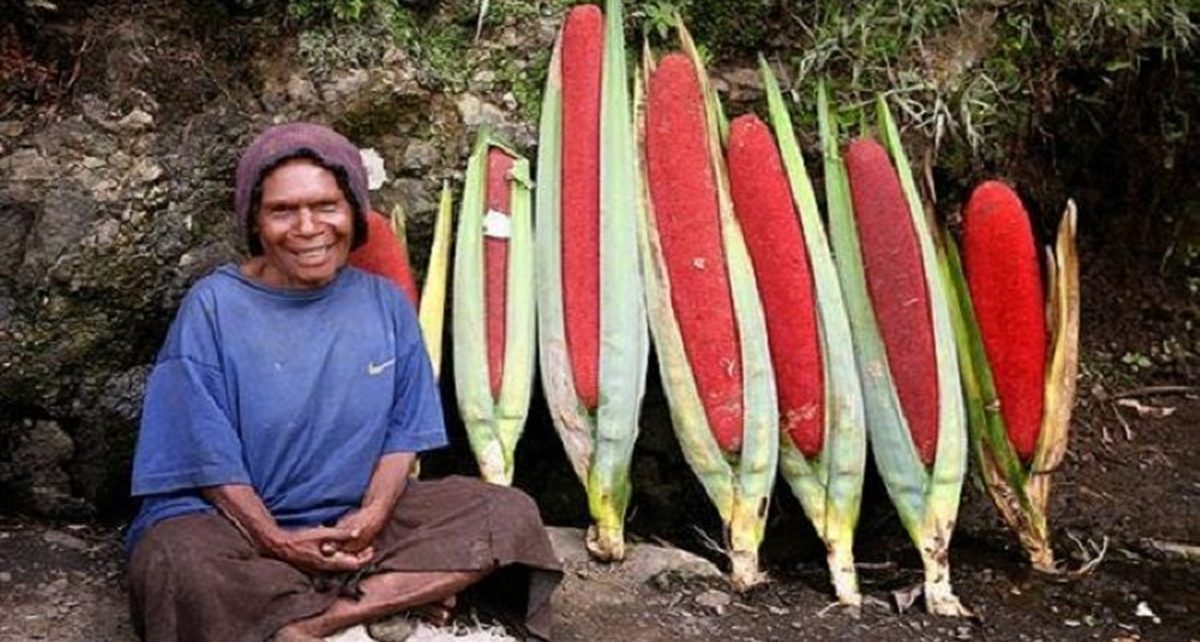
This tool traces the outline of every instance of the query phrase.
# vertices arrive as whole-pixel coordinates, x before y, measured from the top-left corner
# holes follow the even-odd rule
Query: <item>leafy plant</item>
[[[1121,362],[1126,365],[1134,372],[1150,368],[1153,364],[1150,358],[1140,352],[1127,352],[1121,356]]]
[[[331,19],[343,22],[357,22],[365,16],[375,3],[386,1],[391,4],[391,0],[291,0],[288,4],[288,12],[289,16],[301,22],[327,21]]]
[[[652,0],[631,15],[641,20],[643,35],[654,34],[661,40],[669,38],[676,24],[680,9],[678,4],[670,0]]]
[[[1056,70],[1095,70],[1103,76],[1072,91],[1069,108],[1102,131],[1114,124],[1104,115],[1105,95],[1114,86],[1113,79],[1136,70],[1151,55],[1169,61],[1195,46],[1200,28],[1186,0],[1071,0],[1055,3],[997,3],[991,0],[867,0],[852,4],[826,0],[797,4],[789,16],[797,27],[793,47],[791,86],[798,88],[818,77],[828,77],[833,91],[847,98],[836,117],[842,126],[860,122],[876,94],[885,93],[901,115],[907,129],[914,130],[952,158],[942,160],[961,166],[980,158],[986,165],[1007,149],[998,136],[1037,127],[1054,93],[1045,86]],[[814,108],[810,92],[793,92],[800,127],[812,129]]]

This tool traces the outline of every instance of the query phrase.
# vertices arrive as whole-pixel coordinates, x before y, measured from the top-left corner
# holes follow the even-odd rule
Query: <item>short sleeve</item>
[[[178,313],[147,384],[132,476],[132,495],[139,496],[162,494],[222,484],[251,483],[244,462],[241,442],[231,420],[224,373],[221,368],[216,336],[202,296],[189,295]]]
[[[396,392],[384,447],[384,453],[401,452],[419,452],[444,447],[448,443],[440,400],[428,353],[420,337],[415,315],[410,304],[406,300],[398,305],[397,322],[398,348],[395,387]]]

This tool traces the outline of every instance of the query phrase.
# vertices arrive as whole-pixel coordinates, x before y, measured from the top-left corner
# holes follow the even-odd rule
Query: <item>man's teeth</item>
[[[328,247],[326,246],[319,247],[305,250],[303,250],[296,253],[302,258],[318,258],[324,255]]]

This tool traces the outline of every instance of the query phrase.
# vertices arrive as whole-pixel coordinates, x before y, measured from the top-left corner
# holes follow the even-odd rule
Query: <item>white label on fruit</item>
[[[483,221],[484,235],[493,238],[507,239],[511,237],[511,217],[505,214],[495,210],[488,210]]]

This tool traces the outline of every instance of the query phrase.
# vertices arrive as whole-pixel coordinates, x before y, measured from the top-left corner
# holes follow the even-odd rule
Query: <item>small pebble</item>
[[[77,537],[60,531],[53,530],[49,530],[44,533],[42,537],[44,541],[50,544],[55,545],[74,550],[82,551],[87,549],[89,546],[87,542]]]
[[[415,633],[417,627],[404,615],[398,615],[371,623],[367,627],[371,637],[380,642],[401,642],[407,639]]]
[[[719,610],[732,604],[732,597],[727,593],[713,589],[709,589],[695,598],[695,602],[702,606]]]

